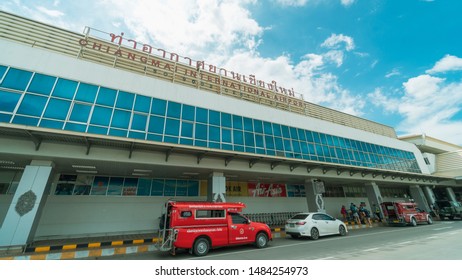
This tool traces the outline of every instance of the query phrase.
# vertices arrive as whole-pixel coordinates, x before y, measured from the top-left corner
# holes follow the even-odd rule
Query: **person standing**
[[[361,225],[360,217],[359,216],[358,209],[354,203],[351,203],[350,205],[350,209],[353,217],[354,219],[357,224],[357,225]]]
[[[374,217],[380,222],[382,222],[382,214],[379,206],[375,204],[373,204]]]
[[[343,221],[347,221],[347,211],[345,205],[342,205],[341,210],[342,211],[340,211],[343,217]]]

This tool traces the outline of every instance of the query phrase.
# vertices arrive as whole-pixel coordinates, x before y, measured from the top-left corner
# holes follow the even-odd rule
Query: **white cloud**
[[[325,59],[335,63],[338,66],[336,67],[340,67],[343,63],[344,57],[344,53],[343,51],[335,50],[331,50],[324,54]]]
[[[354,41],[352,37],[346,36],[342,34],[338,35],[339,34],[332,34],[331,36],[324,41],[321,45],[322,46],[328,48],[334,49],[338,49],[342,43],[345,43],[345,48],[348,52],[349,51],[353,50],[355,47]]]
[[[432,74],[437,73],[452,71],[457,71],[462,70],[462,58],[459,58],[455,56],[449,55],[447,55],[437,62],[435,64],[432,69],[427,70],[426,73]]]
[[[299,6],[303,6],[310,0],[277,0],[276,2],[281,5],[286,6],[292,6],[296,7]]]
[[[393,77],[394,76],[398,76],[402,74],[400,73],[399,69],[395,68],[393,69],[388,73],[384,76],[387,78]]]
[[[377,89],[368,96],[376,106],[384,107],[385,112],[397,113],[403,117],[402,122],[396,127],[397,131],[403,134],[413,134],[422,133],[457,144],[462,145],[462,122],[457,120],[452,119],[462,108],[462,82],[450,83],[444,79],[425,74],[408,79],[403,85],[400,96],[396,97],[391,97],[381,89]]]
[[[60,17],[64,15],[64,13],[58,10],[51,10],[41,6],[40,6],[36,8],[38,9],[37,10],[46,15],[50,17],[57,18],[55,17]]]
[[[345,6],[349,6],[353,4],[356,0],[341,0],[341,4]]]

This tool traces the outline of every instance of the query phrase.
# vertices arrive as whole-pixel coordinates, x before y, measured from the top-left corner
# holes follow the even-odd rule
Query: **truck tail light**
[[[304,221],[300,221],[302,222],[297,222],[296,225],[304,225],[307,223]]]

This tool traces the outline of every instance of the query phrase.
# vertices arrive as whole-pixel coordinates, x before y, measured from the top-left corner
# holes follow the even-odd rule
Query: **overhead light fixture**
[[[193,172],[183,172],[183,175],[198,175],[201,173]]]
[[[98,172],[95,170],[76,170],[77,173],[84,173],[91,174],[95,174]]]
[[[150,173],[153,171],[151,170],[138,169],[134,169],[134,173],[135,172],[139,173],[137,172],[146,173]]]
[[[0,164],[15,165],[15,162],[6,160],[0,160]]]
[[[225,175],[225,177],[230,178],[237,178],[238,176],[239,175],[234,175],[228,174],[230,175]]]
[[[138,173],[134,172],[133,171],[132,176],[150,176],[150,174],[142,173]]]
[[[94,166],[78,165],[72,165],[73,168],[77,168],[90,169],[96,169],[96,167]]]

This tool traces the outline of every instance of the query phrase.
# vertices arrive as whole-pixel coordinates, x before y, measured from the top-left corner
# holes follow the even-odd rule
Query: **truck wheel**
[[[430,224],[434,223],[433,222],[432,218],[433,217],[429,216],[428,217],[427,223]]]
[[[417,227],[417,222],[415,218],[413,218],[415,217],[411,218],[411,225],[415,227],[416,225]]]
[[[317,240],[319,237],[319,232],[317,228],[312,228],[311,230],[311,234],[310,238],[313,240]]]
[[[262,232],[257,235],[255,243],[257,248],[263,248],[267,246],[268,242],[268,238],[266,234]]]
[[[193,246],[193,253],[197,256],[204,256],[208,253],[210,246],[210,245],[209,241],[205,238],[200,238],[196,240]]]

